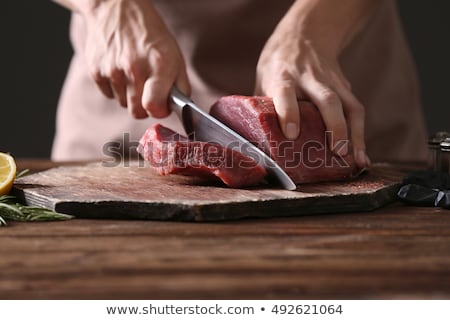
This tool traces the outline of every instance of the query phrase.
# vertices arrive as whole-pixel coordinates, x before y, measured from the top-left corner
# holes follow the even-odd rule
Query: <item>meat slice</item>
[[[149,128],[141,139],[139,144],[138,151],[160,175],[174,174],[200,176],[222,180],[226,185],[236,188],[258,184],[266,175],[265,169],[257,164],[254,160],[234,150],[228,149],[213,143],[192,141],[159,124],[156,124]]]
[[[301,118],[301,132],[298,139],[294,141],[287,141],[280,128],[272,99],[267,97],[227,96],[218,100],[211,108],[210,114],[229,126],[250,141],[254,143],[276,161],[296,183],[303,183],[349,179],[357,170],[350,150],[349,155],[342,157],[337,156],[332,153],[327,143],[325,126],[318,110],[313,104],[303,101],[299,102]]]

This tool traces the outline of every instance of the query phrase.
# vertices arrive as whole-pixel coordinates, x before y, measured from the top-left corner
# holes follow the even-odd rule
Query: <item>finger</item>
[[[361,168],[367,167],[370,165],[370,161],[366,153],[364,134],[365,112],[364,106],[357,99],[350,91],[345,88],[341,87],[339,90],[339,94],[342,98],[344,105],[344,112],[349,124],[350,129],[350,133],[353,149],[353,154],[357,165]]]
[[[126,92],[127,94],[127,103],[128,109],[130,113],[134,118],[139,119],[147,118],[148,116],[147,112],[143,109],[141,102],[142,93],[143,89],[143,83],[137,84],[129,85]]]
[[[290,140],[294,140],[298,137],[300,130],[300,114],[296,95],[296,91],[294,86],[292,82],[288,81],[274,88],[269,90],[273,98],[275,108],[282,131],[286,138]]]
[[[324,84],[313,79],[304,82],[303,88],[305,92],[311,100],[317,107],[321,114],[327,130],[332,132],[332,136],[328,136],[330,146],[332,146],[332,151],[339,155],[344,156],[348,153],[348,131],[341,100],[338,94],[333,90]]]
[[[115,69],[115,70],[111,71],[110,74],[109,79],[110,77],[110,83],[114,93],[115,98],[117,99],[122,107],[127,107],[127,96],[126,92],[127,84],[126,78],[123,72],[123,71]]]
[[[142,96],[144,85],[145,80],[148,76],[148,72],[145,72],[146,68],[142,67],[137,67],[135,68],[131,68],[130,75],[132,84],[127,86],[127,101],[128,109],[130,113],[134,118],[139,119],[147,118],[148,116],[147,112],[144,109],[142,105]]]
[[[179,88],[179,89],[187,95],[190,95],[190,87],[183,60],[181,56],[176,57],[164,56],[159,53],[155,52],[155,54],[151,55],[149,61],[152,73],[149,78],[145,81],[142,96],[142,105],[145,110],[155,118],[160,118],[167,117],[171,112],[168,105],[168,99],[170,91],[175,83]]]
[[[169,92],[173,84],[168,78],[160,77],[153,77],[153,76],[146,80],[144,85],[142,97],[142,105],[144,109],[152,116],[156,118],[162,118],[167,117],[170,113],[167,102],[168,100]]]
[[[93,79],[96,83],[101,92],[108,98],[110,99],[114,98],[114,94],[110,84],[107,78],[101,76],[100,72],[95,72],[92,76]]]

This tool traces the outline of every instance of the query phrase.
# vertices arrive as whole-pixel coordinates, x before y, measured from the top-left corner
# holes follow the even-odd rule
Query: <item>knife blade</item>
[[[170,91],[169,102],[171,110],[177,114],[181,121],[186,132],[193,140],[216,143],[225,147],[234,149],[251,158],[258,164],[265,168],[270,178],[287,190],[296,190],[296,185],[292,180],[278,164],[260,149],[239,134],[204,111],[178,89],[174,87]]]

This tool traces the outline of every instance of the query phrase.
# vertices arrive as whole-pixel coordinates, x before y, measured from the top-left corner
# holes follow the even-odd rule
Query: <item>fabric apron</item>
[[[221,96],[232,94],[253,95],[256,67],[260,52],[278,22],[294,1],[278,0],[262,1],[254,0],[235,0],[221,1],[199,0],[160,0],[153,2],[169,28],[177,39],[186,60],[188,74],[192,87],[192,98],[199,105],[207,108]],[[343,52],[340,58],[343,71],[352,85],[352,90],[366,108],[366,140],[368,153],[372,161],[420,161],[426,158],[426,132],[420,102],[419,87],[415,67],[406,42],[394,1],[386,0],[371,19],[366,27]],[[57,114],[56,132],[52,153],[53,160],[73,160],[105,158],[112,155],[111,147],[118,148],[126,154],[135,154],[135,146],[146,129],[157,121],[177,131],[182,131],[179,121],[174,115],[162,120],[149,118],[141,120],[134,119],[114,101],[104,97],[89,76],[83,54],[85,31],[83,19],[79,14],[73,14],[71,24],[71,39],[74,49],[74,54],[60,98]]]

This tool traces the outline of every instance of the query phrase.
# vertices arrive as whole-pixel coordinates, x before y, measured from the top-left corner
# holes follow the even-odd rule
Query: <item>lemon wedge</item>
[[[11,189],[15,179],[16,175],[16,164],[13,157],[8,154],[0,152],[0,196],[8,193]]]

